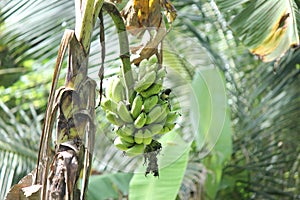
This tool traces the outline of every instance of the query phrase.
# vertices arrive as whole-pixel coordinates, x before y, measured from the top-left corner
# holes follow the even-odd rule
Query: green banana
[[[129,135],[124,131],[123,127],[126,127],[126,125],[124,126],[120,128],[119,128],[115,131],[117,135],[121,137],[121,139],[122,139],[127,142],[132,143],[134,143],[134,140],[132,136],[133,135]]]
[[[149,145],[152,141],[152,134],[150,130],[146,128],[144,131],[143,136],[143,142],[145,145]]]
[[[149,66],[150,65],[155,64],[158,62],[157,57],[158,56],[154,55],[150,57],[147,62]]]
[[[164,126],[169,128],[170,131],[173,130],[174,126],[175,128],[176,123],[166,123]]]
[[[120,126],[124,125],[126,123],[120,119],[118,115],[110,111],[109,111],[107,112],[106,113],[106,117],[109,121],[110,122],[115,125]]]
[[[147,137],[149,138],[143,138],[143,144],[148,145],[152,142],[152,137]]]
[[[151,133],[151,136],[153,136],[157,134],[163,129],[164,125],[162,124],[152,124],[146,127],[150,130]]]
[[[141,112],[139,116],[138,116],[134,122],[134,126],[138,129],[142,128],[145,124],[147,119],[146,114],[143,112]]]
[[[142,79],[138,81],[134,87],[134,90],[138,92],[141,92],[149,88],[154,82],[156,78],[156,74],[155,71],[153,71],[148,73],[142,78]]]
[[[136,70],[132,68],[131,70],[133,79],[136,80],[138,80],[138,74]]]
[[[149,73],[150,72],[156,72],[158,69],[158,64],[154,63],[156,64],[148,65],[147,64],[146,71],[147,72]]]
[[[126,155],[130,157],[136,156],[142,154],[144,151],[144,144],[136,144],[127,150],[126,151]]]
[[[132,145],[135,141],[134,140],[133,136],[121,136],[123,137],[120,136],[121,141],[124,143],[126,143],[127,141],[127,143]]]
[[[158,102],[158,95],[154,95],[152,96],[148,97],[150,98],[146,98],[143,105],[144,105],[144,110],[147,114]]]
[[[161,90],[163,86],[162,87],[162,82],[164,82],[160,79],[161,80],[156,81],[156,83],[153,83],[148,89],[141,92],[139,93],[145,98],[147,98],[153,95],[154,95],[158,94]]]
[[[168,103],[165,103],[161,105],[161,113],[157,119],[152,122],[154,123],[165,123],[166,119],[167,116],[170,111],[168,107]]]
[[[172,112],[168,113],[166,120],[166,123],[171,123],[175,121],[178,115],[177,112]]]
[[[117,113],[117,108],[118,106],[115,102],[108,98],[104,97],[102,97],[101,104],[101,105],[104,109],[112,112]]]
[[[146,60],[142,60],[139,65],[139,67],[138,80],[141,80],[146,74],[146,70],[148,63]]]
[[[113,78],[108,82],[107,88],[106,86],[105,96],[108,98],[112,98],[112,89],[114,82],[114,81],[117,79]]]
[[[114,141],[114,145],[120,150],[124,151],[128,150],[130,146],[129,147],[128,143],[124,143],[119,136],[117,137],[116,137]],[[132,144],[131,145],[132,147]]]
[[[164,111],[162,108],[162,105],[159,104],[155,106],[147,115],[146,125],[147,124],[152,124]]]
[[[117,113],[119,116],[124,122],[131,123],[133,122],[133,119],[130,113],[127,108],[127,107],[123,101],[120,101],[118,104],[117,111],[118,111]]]
[[[129,98],[129,102],[132,106],[132,104],[137,94],[137,92],[133,90],[131,90],[131,94],[128,95],[130,95]]]
[[[165,126],[163,128],[158,134],[165,134],[169,132],[170,131],[175,127],[176,123],[169,123],[165,124]]]
[[[139,95],[137,95],[134,99],[132,103],[131,109],[131,113],[134,119],[136,119],[139,115],[141,113],[143,102],[142,97]]]
[[[162,68],[158,70],[157,73],[156,77],[157,79],[164,78],[166,74],[166,69],[164,68]]]
[[[134,136],[134,142],[138,144],[142,144],[143,142],[143,129],[142,131],[141,129],[137,131]]]
[[[122,84],[122,80],[121,82],[120,78],[116,78],[118,79],[114,80],[112,87],[112,95],[111,99],[117,103],[120,102],[120,101],[125,99],[125,89],[123,85]]]
[[[119,133],[120,131],[122,135],[126,136],[130,136],[134,135],[135,129],[134,125],[132,124],[128,124],[124,125],[118,129]]]
[[[167,133],[171,130],[167,127],[163,127],[163,128],[158,134],[162,135]]]

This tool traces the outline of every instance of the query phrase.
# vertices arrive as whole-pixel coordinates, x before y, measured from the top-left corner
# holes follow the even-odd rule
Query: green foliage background
[[[102,199],[96,196],[98,188],[108,188],[102,197],[117,198],[121,196],[138,199],[140,194],[167,195],[171,198],[186,199],[299,199],[300,139],[299,131],[300,105],[299,75],[300,53],[299,48],[289,49],[281,60],[264,64],[251,54],[235,32],[229,28],[232,18],[249,6],[250,1],[222,0],[215,1],[197,0],[173,1],[178,13],[178,17],[173,25],[173,29],[165,40],[164,63],[169,70],[167,85],[173,88],[181,106],[181,120],[176,130],[162,138],[166,143],[165,153],[159,157],[161,163],[174,154],[172,143],[179,148],[181,143],[188,147],[188,151],[182,151],[181,157],[162,170],[160,179],[146,178],[140,173],[132,174],[135,169],[144,170],[142,158],[125,159],[112,145],[113,136],[110,125],[104,119],[103,111],[97,110],[98,129],[94,164],[94,170],[102,175],[92,175],[89,199]],[[59,0],[51,1],[16,0],[12,1],[2,0],[0,4],[0,152],[0,196],[2,200],[10,187],[35,167],[40,133],[58,46],[65,28],[74,29],[74,1]],[[109,17],[105,16],[105,26],[107,51],[105,75],[106,79],[118,72],[119,66],[116,31]],[[98,81],[97,75],[100,61],[99,30],[95,28],[91,48],[89,75]],[[278,3],[291,3],[297,19],[295,27],[299,29],[299,0],[282,1]],[[256,24],[265,24],[262,17],[242,26],[249,28]],[[224,122],[224,126],[214,134],[214,127],[220,123],[219,115]],[[264,28],[252,30],[257,34],[263,35]],[[183,139],[178,143],[171,138],[176,135]],[[262,6],[267,6],[263,0],[255,0]],[[190,94],[191,90],[195,99],[191,103]],[[277,11],[268,7],[270,13]],[[61,84],[65,74],[61,74]],[[172,178],[174,185],[168,184]],[[164,174],[168,175],[169,180],[164,178]],[[272,72],[276,65],[276,73]],[[216,139],[215,134],[221,134]],[[120,7],[126,3],[124,0]],[[143,190],[138,189],[143,186]]]

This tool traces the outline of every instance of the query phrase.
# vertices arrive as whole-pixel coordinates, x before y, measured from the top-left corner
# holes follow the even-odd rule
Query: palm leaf
[[[181,183],[187,164],[190,144],[185,143],[179,136],[173,133],[175,132],[170,132],[161,139],[163,149],[161,153],[164,156],[159,156],[158,164],[160,169],[160,178],[158,182],[155,177],[153,177],[146,179],[144,175],[144,167],[138,169],[137,173],[133,177],[130,182],[129,197],[131,199],[175,199],[179,190]]]
[[[124,196],[128,196],[129,188],[129,183],[132,177],[132,174],[128,173],[115,173],[113,174],[101,175],[97,175],[91,176],[89,183],[89,186],[87,196],[89,200],[103,200],[111,198],[116,199],[120,198]]]
[[[276,1],[258,0],[256,1],[251,1],[243,10],[243,11],[234,18],[230,25],[232,29],[240,40],[249,48],[252,53],[261,57],[263,61],[268,62],[280,57],[292,46],[299,44],[299,36],[298,34],[296,17],[299,13],[296,3],[292,0],[286,1],[284,0]],[[220,2],[220,6],[230,7],[232,5],[242,3],[246,3],[249,1],[231,1],[227,4],[225,0],[225,4]]]
[[[0,112],[1,116],[0,125],[0,149],[1,159],[0,163],[1,179],[0,198],[3,200],[11,185],[16,184],[19,180],[33,169],[36,162],[37,157],[36,153],[38,149],[39,137],[41,130],[40,124],[43,116],[37,114],[33,106],[29,107],[31,112],[29,114],[20,109],[13,110],[8,108],[1,100],[0,103]]]
[[[18,0],[16,1],[1,1],[0,5],[1,9],[1,18],[5,20],[5,28],[2,34],[2,38],[14,53],[13,54],[18,62],[22,62],[29,56],[33,58],[42,60],[56,57],[57,52],[57,48],[60,42],[64,28],[74,28],[74,16],[73,18],[74,5],[74,1],[54,1],[50,2],[40,1],[26,1]]]

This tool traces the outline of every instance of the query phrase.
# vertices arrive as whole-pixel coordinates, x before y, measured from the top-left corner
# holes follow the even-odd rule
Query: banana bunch
[[[114,145],[119,149],[125,152],[129,156],[135,156],[145,153],[145,147],[153,142],[155,136],[165,134],[174,128],[177,116],[176,112],[172,111],[170,101],[168,97],[171,91],[170,89],[163,90],[163,79],[167,72],[157,64],[147,65],[150,64],[144,61],[140,63],[138,72],[133,69],[132,71],[135,82],[133,95],[127,101],[125,90],[123,77],[121,76],[116,77],[110,81],[107,88],[106,87],[105,95],[102,99],[101,106],[106,112],[106,119],[115,126],[114,130],[117,135],[114,141]]]

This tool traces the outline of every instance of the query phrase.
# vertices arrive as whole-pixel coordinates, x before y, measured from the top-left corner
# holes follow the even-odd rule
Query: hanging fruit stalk
[[[168,97],[171,91],[170,89],[163,89],[163,80],[167,71],[162,66],[162,42],[167,32],[161,13],[161,7],[165,8],[165,14],[170,25],[176,17],[176,10],[169,0],[162,0],[144,1],[130,0],[120,14],[123,15],[127,29],[132,34],[141,37],[147,30],[151,36],[153,30],[157,31],[151,38],[146,45],[140,45],[131,49],[132,54],[138,55],[130,62],[138,66],[138,71],[133,65],[132,70],[134,80],[132,85],[134,90],[131,96],[127,96],[123,95],[126,88],[126,78],[123,73],[113,79],[106,89],[105,99],[102,104],[102,108],[106,111],[106,117],[115,127],[114,129],[117,136],[114,141],[115,146],[129,156],[144,155],[145,161],[148,165],[145,174],[153,173],[154,176],[159,176],[157,160],[157,156],[161,150],[162,145],[155,139],[174,129],[177,113],[172,111],[171,103]],[[157,59],[151,57],[155,54]],[[160,51],[158,51],[160,45]]]
[[[133,77],[137,77],[134,80],[134,95],[132,96],[132,100],[128,100],[124,94],[125,90],[123,76],[115,77],[106,89],[101,106],[106,112],[106,116],[109,122],[113,124],[116,137],[113,144],[119,149],[124,151],[125,155],[134,156],[144,154],[145,159],[149,161],[146,174],[152,172],[155,176],[159,176],[156,156],[157,156],[161,149],[161,145],[156,139],[170,131],[174,128],[177,116],[176,112],[172,111],[171,103],[168,97],[170,93],[171,89],[163,89],[163,82],[166,72],[164,68],[158,68],[160,64],[156,63],[156,58],[151,58],[149,61],[145,60],[142,61],[138,69],[132,68]]]

